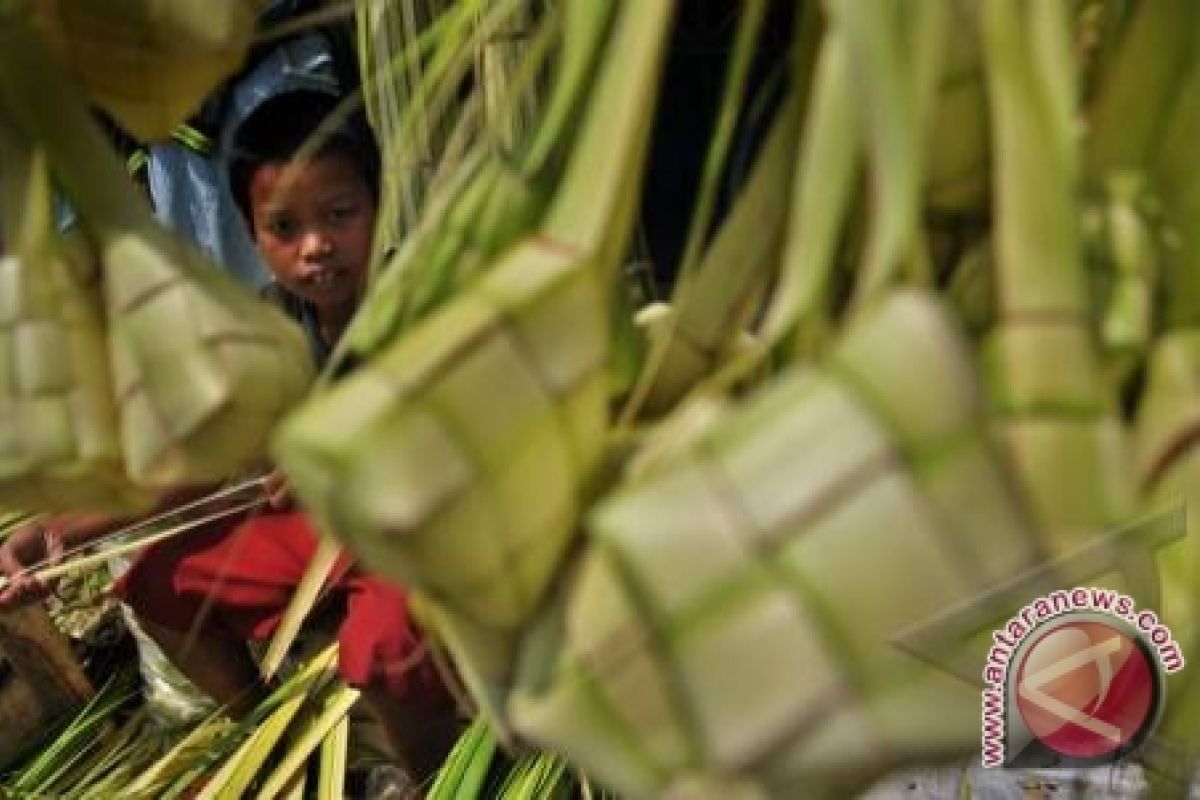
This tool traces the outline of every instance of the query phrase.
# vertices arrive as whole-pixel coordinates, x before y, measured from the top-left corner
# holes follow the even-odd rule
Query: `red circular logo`
[[[1113,624],[1090,620],[1065,620],[1042,632],[1026,651],[1018,669],[1015,695],[1018,710],[1027,728],[1044,745],[1062,755],[1084,759],[1107,756],[1125,748],[1154,722],[1158,694],[1155,667],[1144,645],[1134,635]]]

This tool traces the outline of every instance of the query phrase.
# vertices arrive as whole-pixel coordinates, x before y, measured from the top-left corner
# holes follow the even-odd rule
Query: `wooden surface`
[[[66,638],[54,625],[40,604],[32,604],[0,614],[0,765],[6,764],[36,742],[38,736],[57,721],[77,710],[92,693],[92,689]]]

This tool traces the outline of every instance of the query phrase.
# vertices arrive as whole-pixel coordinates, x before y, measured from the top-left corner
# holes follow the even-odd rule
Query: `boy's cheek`
[[[274,276],[283,281],[290,280],[294,272],[292,265],[294,261],[294,253],[290,252],[290,248],[284,247],[272,242],[265,242],[261,240],[256,243],[264,261]]]
[[[353,232],[342,244],[343,263],[349,269],[353,271],[360,280],[366,275],[372,250],[373,234],[373,223]]]

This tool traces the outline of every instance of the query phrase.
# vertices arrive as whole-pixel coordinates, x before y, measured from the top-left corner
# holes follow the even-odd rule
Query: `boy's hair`
[[[380,172],[380,156],[374,137],[361,113],[352,114],[341,124],[330,130],[317,131],[339,105],[339,98],[330,93],[313,90],[295,90],[281,93],[261,102],[238,126],[233,135],[227,165],[229,183],[233,198],[248,225],[253,229],[249,197],[250,184],[256,171],[264,165],[284,163],[293,159],[315,133],[322,138],[311,154],[318,157],[336,154],[346,156],[355,165],[374,199],[378,200]]]

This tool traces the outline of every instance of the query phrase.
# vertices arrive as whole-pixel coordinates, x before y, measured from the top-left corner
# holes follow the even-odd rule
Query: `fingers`
[[[2,588],[0,588],[0,608],[7,608],[17,602],[22,590],[21,582],[23,578],[23,567],[12,553],[10,548],[6,545],[0,547],[0,569],[6,577]]]
[[[53,564],[61,560],[64,554],[64,538],[61,531],[58,526],[51,523],[48,523],[41,526],[41,532],[43,540],[45,555],[45,562]]]
[[[267,474],[264,484],[264,490],[268,495],[287,485],[287,479],[285,474],[281,471],[277,469]]]
[[[286,511],[291,509],[294,503],[293,497],[286,477],[281,471],[277,470],[269,475],[265,484],[264,490],[269,508],[275,511]]]
[[[275,511],[286,511],[291,509],[294,504],[294,499],[289,486],[284,486],[278,491],[271,494],[268,499],[268,504],[271,509]]]
[[[0,592],[0,611],[45,598],[50,592],[48,587],[31,573],[23,572],[9,578],[8,582]]]
[[[60,560],[64,553],[64,538],[60,529],[53,521],[36,521],[12,533],[0,547],[0,570],[7,579],[0,591],[0,609],[6,608],[40,599],[48,595],[53,588],[38,578],[33,568]]]
[[[17,557],[7,541],[0,549],[0,569],[8,579],[0,591],[0,610],[5,609],[43,597],[48,593],[47,587],[31,573]]]

